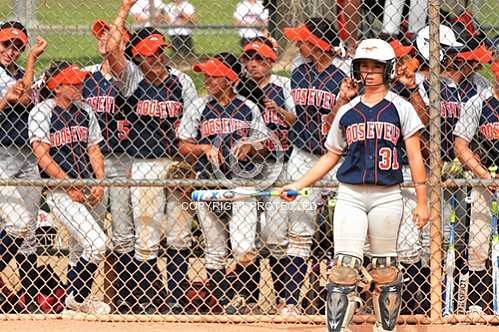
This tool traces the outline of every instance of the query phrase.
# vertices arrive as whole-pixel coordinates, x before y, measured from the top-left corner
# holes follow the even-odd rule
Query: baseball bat
[[[454,273],[456,265],[455,258],[455,224],[457,220],[456,207],[457,203],[453,194],[450,201],[451,210],[450,219],[450,226],[449,241],[445,265],[446,281],[444,303],[445,304],[444,308],[443,315],[446,316],[453,314],[454,308],[453,302],[454,284]]]
[[[491,248],[492,246],[491,255],[492,269],[493,293],[493,311],[495,315],[499,315],[499,239],[497,218],[498,216],[498,212],[497,191],[494,191],[491,204],[491,222],[492,226],[491,235]],[[496,177],[497,166],[488,168],[491,174],[493,179]]]
[[[275,197],[280,195],[280,191],[263,191],[251,189],[224,189],[222,190],[199,190],[193,191],[191,197],[193,201],[236,201],[247,200],[253,198]],[[287,193],[288,196],[308,196],[308,189],[304,189],[299,191],[293,190],[288,190]]]

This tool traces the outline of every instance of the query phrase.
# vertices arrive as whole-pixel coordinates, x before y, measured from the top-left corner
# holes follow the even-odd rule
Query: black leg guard
[[[402,274],[398,267],[396,258],[394,257],[381,258],[377,257],[372,262],[373,269],[371,273],[375,283],[375,290],[373,296],[373,303],[377,321],[374,330],[379,332],[384,331],[394,331],[400,312],[402,300]]]
[[[356,310],[360,306],[361,301],[356,292],[356,285],[350,286],[338,285],[333,283],[327,284],[327,306],[326,310],[327,332],[339,332],[346,331],[346,328],[350,323]]]

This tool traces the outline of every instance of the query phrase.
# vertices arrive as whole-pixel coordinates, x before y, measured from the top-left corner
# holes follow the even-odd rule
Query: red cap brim
[[[111,27],[110,26],[108,23],[103,20],[99,20],[101,19],[94,21],[91,27],[92,34],[97,38],[100,38],[103,32],[104,33],[105,31],[109,31]]]
[[[396,58],[400,58],[407,55],[413,53],[411,52],[415,51],[415,47],[411,45],[407,46],[403,45],[400,41],[401,40],[392,40],[389,44],[391,45],[395,53]]]
[[[492,52],[488,50],[485,46],[486,45],[480,45],[479,47],[471,51],[462,52],[458,53],[458,57],[467,61],[478,61],[485,64],[492,62],[493,56]]]
[[[277,57],[277,55],[275,51],[269,46],[261,42],[255,41],[257,42],[251,42],[245,45],[243,51],[245,53],[252,51],[254,51],[263,57],[269,59],[273,61],[276,61]]]
[[[219,77],[225,77],[232,81],[237,80],[237,75],[234,71],[219,60],[214,58],[213,58],[205,62],[197,64],[192,67],[195,72],[202,72],[208,76]]]
[[[294,41],[306,41],[311,43],[323,50],[328,52],[331,48],[331,45],[327,42],[314,35],[305,25],[293,28],[284,28],[284,34],[287,39]]]
[[[14,28],[6,28],[0,30],[0,41],[15,40],[20,40],[24,45],[27,43],[28,39],[25,33],[21,30]]]
[[[152,34],[141,41],[132,49],[132,53],[134,56],[138,54],[145,56],[150,56],[154,54],[161,48],[165,47],[169,47],[169,44],[165,40],[163,36],[159,34]]]
[[[58,86],[63,85],[75,85],[82,84],[84,80],[90,72],[80,70],[79,66],[73,65],[64,69],[52,78],[47,82],[47,87],[52,90]]]

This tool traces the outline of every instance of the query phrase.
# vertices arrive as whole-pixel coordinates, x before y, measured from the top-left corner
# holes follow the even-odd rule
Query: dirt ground
[[[64,332],[68,331],[75,332],[116,332],[120,331],[135,332],[243,332],[325,332],[325,326],[316,325],[270,324],[190,324],[149,322],[145,323],[130,322],[126,323],[107,322],[92,322],[73,320],[66,320],[19,321],[0,321],[0,331],[5,332],[20,332],[24,331],[37,332]],[[454,326],[428,326],[406,325],[397,328],[397,332],[431,332],[435,331],[464,332],[486,332],[497,331],[497,327],[460,325]],[[367,325],[352,326],[352,332],[372,332],[372,326]]]

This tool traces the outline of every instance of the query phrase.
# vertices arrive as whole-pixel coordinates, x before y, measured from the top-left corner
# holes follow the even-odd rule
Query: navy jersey
[[[75,103],[70,106],[69,110],[64,110],[56,105],[54,99],[49,99],[36,105],[29,114],[29,134],[30,142],[39,141],[50,145],[49,153],[52,158],[70,178],[77,179],[94,178],[94,172],[88,154],[88,148],[101,142],[102,138],[98,122],[90,106],[84,103]],[[42,170],[40,175],[44,178],[49,178],[51,177]]]
[[[412,105],[401,97],[390,91],[383,100],[374,106],[370,107],[361,102],[361,98],[357,97],[340,108],[329,132],[325,146],[329,150],[338,154],[344,154],[344,160],[337,173],[338,180],[343,183],[354,184],[366,184],[388,186],[403,183],[403,176],[401,168],[401,151],[405,140],[424,127]]]
[[[127,150],[130,155],[137,158],[149,159],[167,157],[171,158],[177,155],[178,141],[176,132],[185,107],[191,103],[197,96],[192,80],[188,76],[177,70],[169,69],[169,77],[158,86],[154,85],[146,80],[138,67],[129,62],[124,74],[122,91],[126,98],[124,109],[130,127],[129,136],[129,142]]]
[[[91,106],[98,120],[102,132],[103,140],[100,145],[101,150],[104,154],[113,153],[120,153],[125,151],[130,128],[128,122],[124,117],[118,104],[120,99],[118,93],[118,89],[111,79],[106,78],[100,70],[100,65],[96,65],[84,69],[91,73],[84,81],[83,94],[84,101]]]
[[[216,176],[218,171],[228,178],[232,178],[236,174],[243,172],[252,172],[255,168],[255,164],[250,160],[236,161],[232,153],[232,149],[243,140],[264,144],[269,135],[259,109],[254,103],[241,96],[236,96],[229,105],[222,106],[212,97],[199,98],[188,108],[182,118],[179,130],[179,138],[198,144],[209,144],[221,150],[224,158],[224,164],[217,168],[210,164],[205,155],[201,155],[195,166],[196,171],[201,172],[203,177]]]
[[[475,136],[478,142],[478,150],[473,152],[478,152],[481,163],[487,167],[495,165],[499,165],[499,101],[494,95],[491,90],[487,90],[478,95],[474,96],[465,104],[464,109],[454,131],[454,135],[458,136],[471,143]]]
[[[334,107],[342,80],[348,76],[344,72],[332,63],[327,69],[320,73],[318,73],[314,64],[307,62],[300,65],[293,70],[291,76],[291,82],[292,94],[296,109],[297,119],[290,132],[290,140],[295,147],[320,156],[325,152],[324,145],[327,135],[329,127],[326,119]]]
[[[267,110],[262,110],[263,120],[269,129],[272,138],[266,142],[266,146],[269,151],[271,151],[271,155],[267,156],[267,160],[275,161],[282,160],[286,162],[288,161],[292,150],[289,139],[290,126],[286,121],[283,115]],[[290,80],[284,77],[275,75],[271,75],[269,84],[263,89],[266,97],[274,101],[278,107],[282,108],[288,112],[296,114],[293,100],[291,94]]]
[[[2,111],[0,113],[0,144],[3,146],[9,146],[13,145],[20,146],[25,146],[28,142],[28,122],[29,112],[33,105],[19,105],[21,104],[7,107]],[[10,87],[18,81],[22,79],[24,75],[24,70],[18,66],[15,76],[12,76],[0,65],[0,98],[2,98]]]
[[[453,131],[462,111],[462,106],[461,97],[459,89],[454,82],[445,78],[441,78],[440,105],[441,129],[441,157],[443,161],[450,161],[455,158],[454,147],[453,145],[454,141]],[[427,106],[429,105],[429,96],[428,91],[430,91],[430,84],[428,80],[423,83],[424,92],[422,95],[423,99]]]

